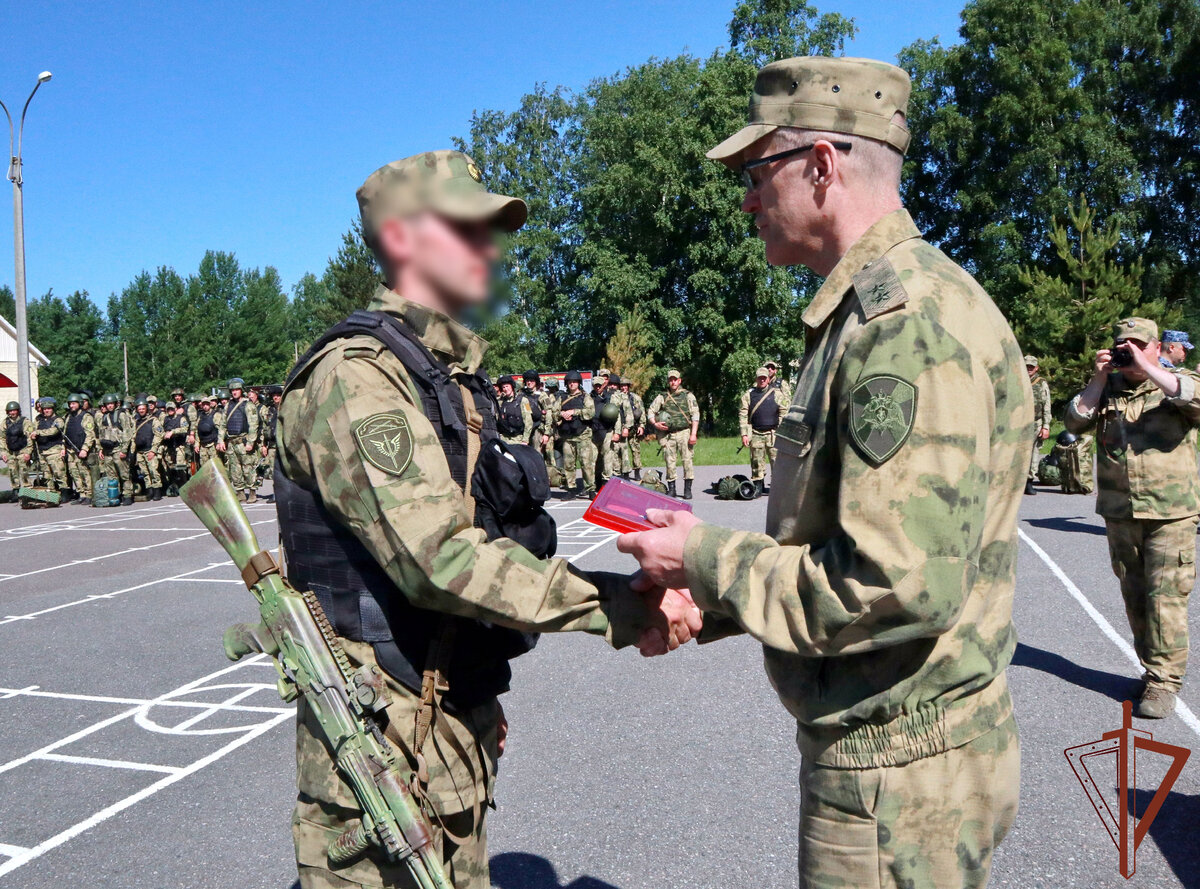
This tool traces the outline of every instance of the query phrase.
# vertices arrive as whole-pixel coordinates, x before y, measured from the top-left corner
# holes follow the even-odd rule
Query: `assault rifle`
[[[374,845],[390,860],[405,862],[420,889],[452,889],[433,845],[431,827],[411,791],[412,772],[404,758],[386,740],[380,723],[390,699],[383,675],[374,664],[353,670],[317,598],[310,592],[298,592],[285,581],[273,556],[261,549],[220,461],[211,460],[181,489],[180,496],[232,558],[259,605],[261,623],[235,625],[224,633],[224,650],[232,661],[257,651],[272,656],[278,675],[278,692],[286,702],[302,696],[318,719],[325,743],[341,775],[351,787],[362,810],[362,817],[329,843],[328,856],[332,865],[345,864]]]

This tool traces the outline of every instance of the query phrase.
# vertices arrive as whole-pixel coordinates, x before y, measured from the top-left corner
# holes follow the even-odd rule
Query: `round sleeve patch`
[[[366,461],[387,474],[401,476],[412,463],[414,446],[410,427],[404,415],[399,412],[387,412],[373,415],[360,422],[354,429],[353,433],[357,449]]]
[[[875,375],[860,382],[851,390],[849,428],[852,440],[867,461],[878,468],[898,452],[911,432],[914,422],[917,399],[917,388],[909,382],[891,375]]]

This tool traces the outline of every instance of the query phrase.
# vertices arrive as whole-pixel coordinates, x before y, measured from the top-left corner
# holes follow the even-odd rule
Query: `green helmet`
[[[221,399],[229,399],[232,397],[229,388],[219,388],[216,398]]]
[[[740,486],[739,482],[733,475],[721,477],[717,484],[717,499],[724,500],[733,500],[737,498]]]
[[[192,393],[187,396],[187,400],[191,403],[195,404],[200,402],[206,397],[198,393]]]
[[[49,407],[52,408],[56,407],[57,403],[56,399],[50,396],[45,396],[38,400],[38,407],[43,408]]]
[[[230,378],[226,387],[231,391],[235,389],[245,389],[244,379],[240,378]]]
[[[648,469],[643,473],[643,477],[640,484],[644,487],[665,494],[669,491],[666,483],[660,470],[652,469]]]
[[[559,387],[558,379],[552,378],[547,381],[545,385],[548,390],[557,391]]]
[[[11,401],[7,403],[5,410],[7,412],[16,410],[19,411],[20,409],[19,402]]]
[[[142,395],[137,398],[135,402],[135,406],[149,406],[149,400],[148,396]]]
[[[661,410],[658,414],[656,418],[657,422],[663,424],[670,424],[670,415],[666,410]]]
[[[106,393],[102,400],[102,404],[106,405],[119,403],[119,396],[115,393]]]
[[[620,418],[621,413],[619,405],[609,402],[602,406],[599,412],[599,417],[603,425],[608,428],[613,428]]]
[[[184,396],[186,397],[186,391],[181,387],[177,387],[171,390],[171,396],[173,397],[177,395]]]
[[[80,393],[70,393],[67,398],[68,404],[72,402],[78,403],[83,401],[83,397]]]

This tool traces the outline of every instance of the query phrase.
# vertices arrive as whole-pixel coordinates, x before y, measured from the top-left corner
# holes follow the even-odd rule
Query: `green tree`
[[[50,360],[50,365],[39,370],[39,389],[41,394],[55,397],[63,405],[68,394],[82,389],[97,397],[119,385],[119,366],[115,345],[104,336],[104,318],[98,307],[90,300],[86,291],[76,291],[64,300],[51,292],[29,302],[27,319],[30,339]]]
[[[230,346],[237,363],[232,365],[249,384],[256,385],[281,382],[292,364],[293,350],[288,300],[276,269],[268,266],[265,270],[253,269],[244,274],[244,298],[234,308],[230,332]]]
[[[1064,400],[1081,389],[1091,376],[1095,352],[1111,343],[1112,325],[1121,318],[1137,315],[1154,319],[1167,328],[1177,323],[1178,310],[1168,311],[1165,300],[1145,297],[1142,286],[1144,269],[1140,259],[1126,264],[1115,257],[1122,237],[1115,218],[1100,222],[1097,212],[1081,197],[1077,206],[1068,210],[1065,223],[1051,219],[1049,239],[1057,260],[1038,266],[1025,266],[1018,276],[1025,295],[1014,309],[1014,328],[1024,349],[1038,355],[1043,373],[1052,380],[1057,397]]]
[[[0,285],[0,317],[3,317],[11,323],[15,323],[16,306],[14,293],[8,285]]]
[[[645,314],[640,306],[635,306],[617,324],[613,335],[605,347],[604,365],[620,376],[622,380],[629,380],[633,391],[645,394],[656,375],[651,349],[654,338]]]

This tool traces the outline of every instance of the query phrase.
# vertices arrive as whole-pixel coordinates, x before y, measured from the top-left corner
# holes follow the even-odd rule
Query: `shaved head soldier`
[[[363,235],[385,276],[364,312],[357,312],[319,338],[290,375],[279,410],[275,494],[288,573],[297,588],[317,591],[352,664],[379,664],[389,683],[388,739],[415,768],[414,786],[424,803],[445,868],[457,889],[489,886],[484,820],[507,728],[497,695],[508,689],[509,659],[529,649],[532,632],[577,630],[605,637],[616,646],[637,640],[647,625],[669,632],[660,605],[672,611],[675,639],[686,641],[697,616],[677,592],[650,605],[616,577],[585,578],[564,561],[541,559],[511,539],[492,539],[478,526],[472,484],[493,460],[497,433],[491,386],[479,369],[488,345],[456,320],[466,310],[489,299],[498,233],[516,231],[526,219],[524,201],[487,192],[473,159],[458,151],[433,151],[396,161],[372,173],[358,192]],[[338,776],[315,714],[301,701],[298,710],[298,799],[293,826],[302,889],[413,885],[406,868],[371,851],[347,866],[330,871],[328,844],[362,813],[351,790]]]
[[[1016,339],[992,300],[967,273],[923,238],[900,201],[910,77],[898,67],[866,59],[805,57],[774,62],[757,73],[747,126],[708,153],[744,178],[743,211],[751,214],[771,265],[804,265],[826,279],[803,314],[807,345],[791,404],[776,431],[776,454],[764,534],[706,525],[688,512],[652,513],[662,528],[620,538],[619,548],[634,553],[651,580],[687,585],[700,608],[737,624],[763,643],[766,667],[780,699],[797,720],[801,763],[800,887],[981,887],[987,882],[993,854],[1017,814],[1019,747],[1005,671],[1016,645],[1011,616],[1017,558],[1017,518],[1032,445],[1032,394]]]

